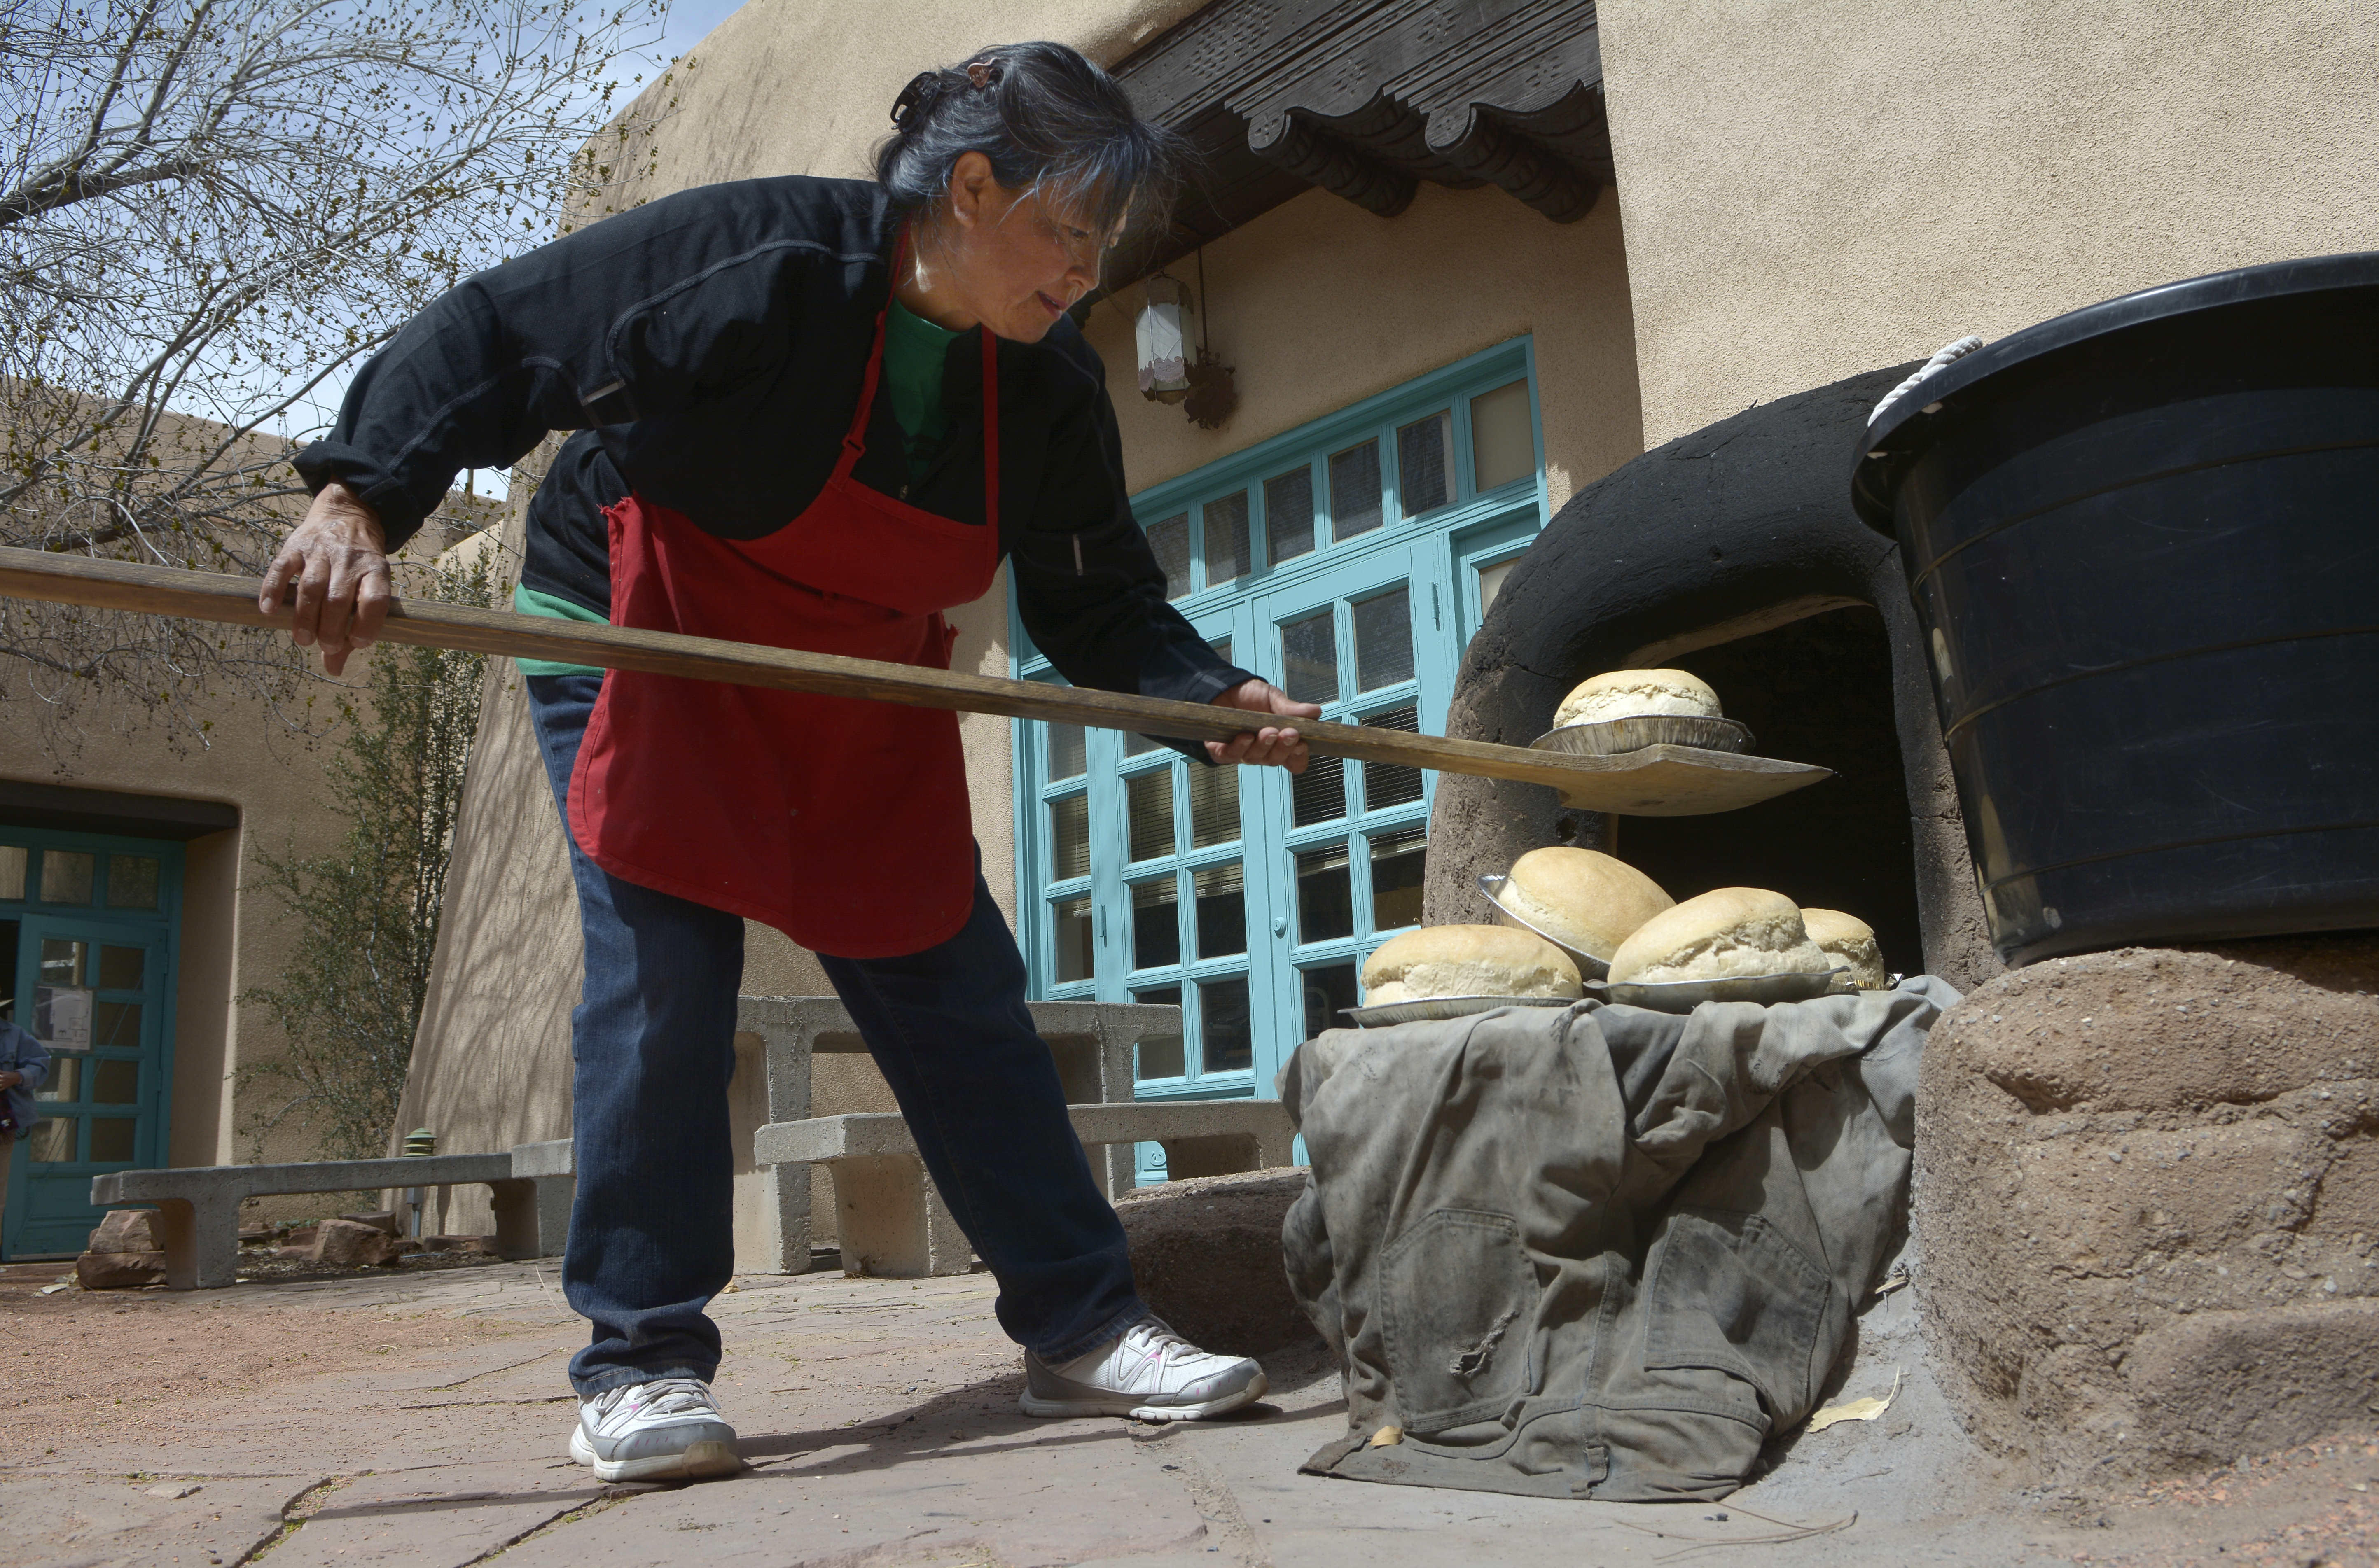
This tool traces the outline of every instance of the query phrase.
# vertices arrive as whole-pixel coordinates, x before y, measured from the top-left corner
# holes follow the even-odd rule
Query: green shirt
[[[916,316],[895,300],[888,307],[882,371],[896,418],[907,441],[908,465],[912,481],[924,478],[948,433],[948,417],[942,400],[943,370],[948,346],[960,333]],[[513,608],[517,613],[601,623],[606,618],[576,603],[519,585],[513,595]],[[516,661],[524,675],[600,674],[598,668],[523,658]]]

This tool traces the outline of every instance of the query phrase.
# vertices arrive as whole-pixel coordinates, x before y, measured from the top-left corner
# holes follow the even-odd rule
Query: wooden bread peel
[[[1260,722],[1244,710],[627,628],[562,621],[429,601],[392,601],[378,640],[959,711],[1084,725],[1190,740],[1226,740]],[[1620,814],[1697,815],[1739,809],[1830,777],[1823,766],[1661,744],[1614,756],[1575,755],[1321,720],[1296,720],[1314,754],[1548,786],[1570,807]],[[0,546],[0,597],[167,615],[249,627],[288,628],[293,611],[259,612],[258,580]]]

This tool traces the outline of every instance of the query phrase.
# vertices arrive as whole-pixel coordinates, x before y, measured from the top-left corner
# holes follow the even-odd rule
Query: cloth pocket
[[[1721,1209],[1681,1207],[1671,1213],[1654,1253],[1647,1295],[1647,1369],[1715,1368],[1755,1386],[1774,1424],[1795,1420],[1812,1405],[1817,1391],[1816,1346],[1830,1291],[1830,1278],[1797,1245],[1760,1215]]]
[[[1540,1289],[1512,1217],[1488,1211],[1445,1209],[1431,1212],[1394,1244],[1383,1261],[1382,1344],[1394,1386],[1394,1404],[1405,1428],[1418,1434],[1439,1431],[1498,1415],[1515,1398],[1529,1391],[1528,1354]]]

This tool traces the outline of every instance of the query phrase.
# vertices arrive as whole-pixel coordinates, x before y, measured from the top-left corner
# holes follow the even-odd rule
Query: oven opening
[[[1865,605],[1830,610],[1744,638],[1656,661],[1692,672],[1713,686],[1727,716],[1750,726],[1757,754],[1830,767],[1837,776],[1811,787],[1741,811],[1701,816],[1605,819],[1616,831],[1613,850],[1680,900],[1721,886],[1754,887],[1780,891],[1804,906],[1841,910],[1873,926],[1888,971],[1914,973],[1925,969],[1908,796],[1895,722],[1888,633],[1880,613]]]

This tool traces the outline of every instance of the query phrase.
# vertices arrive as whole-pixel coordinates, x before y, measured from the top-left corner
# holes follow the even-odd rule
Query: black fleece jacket
[[[410,537],[463,469],[510,467],[550,431],[575,430],[529,506],[524,585],[610,614],[607,506],[634,490],[727,539],[761,538],[798,516],[829,477],[859,399],[876,317],[888,298],[898,216],[874,184],[791,176],[700,187],[613,216],[465,282],[416,317],[354,380],[331,434],[298,454],[296,466],[311,488],[340,479],[380,513],[391,550]],[[998,341],[1000,548],[1010,562],[1020,614],[1033,642],[1073,684],[1202,702],[1251,677],[1222,660],[1166,600],[1165,580],[1128,505],[1117,428],[1099,358],[1069,319],[1036,344]],[[981,333],[953,341],[943,374],[950,435],[924,479],[911,483],[901,433],[880,380],[855,478],[943,517],[984,523]]]

